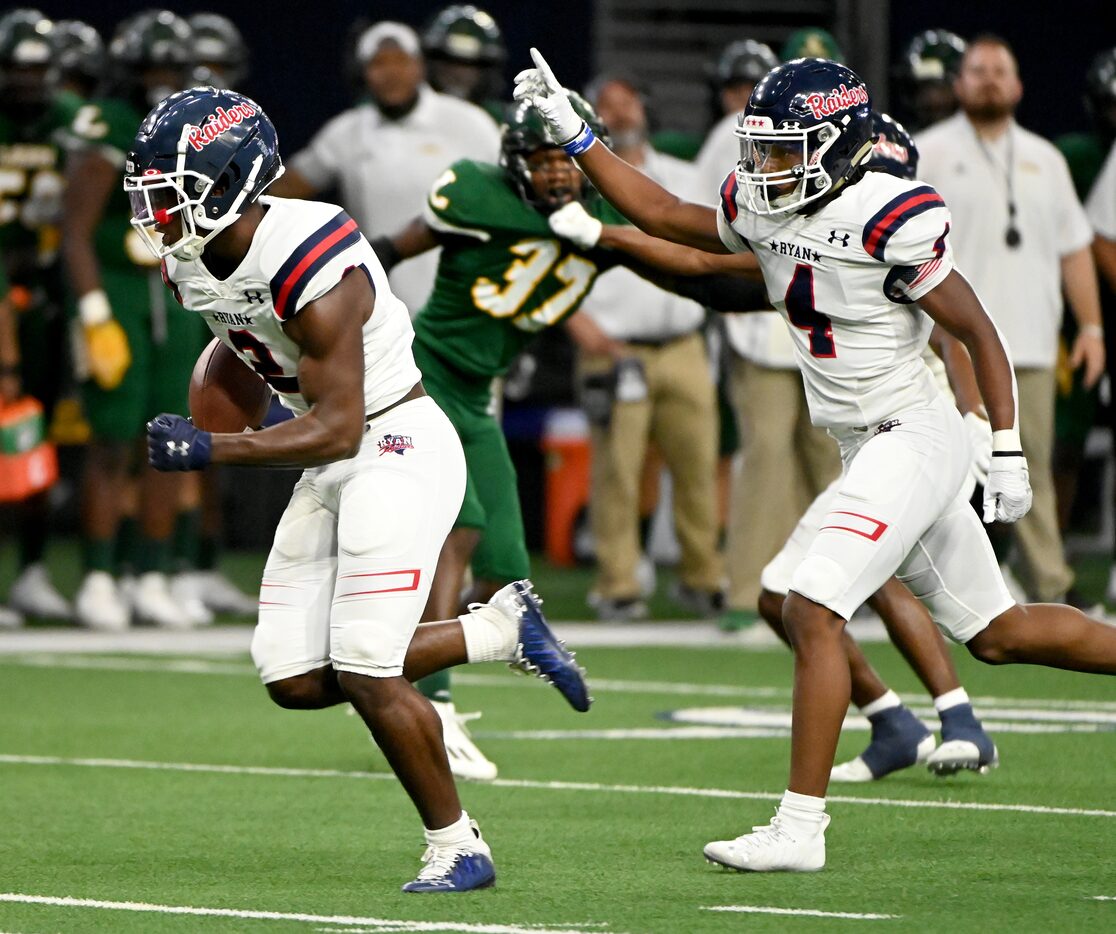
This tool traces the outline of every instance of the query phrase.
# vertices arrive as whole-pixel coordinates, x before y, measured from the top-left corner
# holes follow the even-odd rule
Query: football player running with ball
[[[865,85],[851,69],[825,59],[797,59],[773,69],[756,87],[736,127],[743,157],[722,183],[719,208],[683,202],[601,146],[575,111],[541,55],[532,49],[535,66],[518,75],[515,99],[530,101],[546,119],[550,134],[578,163],[600,192],[640,228],[653,235],[715,253],[755,251],[772,301],[788,323],[814,423],[826,427],[840,445],[844,471],[822,526],[792,575],[782,617],[796,655],[789,785],[772,821],[746,834],[705,846],[708,860],[745,871],[814,871],[825,864],[825,796],[838,738],[850,697],[849,667],[841,644],[844,625],[855,609],[895,574],[925,603],[936,623],[977,658],[992,664],[1015,662],[1110,674],[1116,673],[1116,631],[1062,604],[1017,606],[1008,594],[986,535],[965,496],[970,445],[960,413],[947,403],[920,356],[935,321],[969,349],[994,434],[992,464],[985,489],[984,520],[1018,521],[1032,501],[1026,461],[1021,454],[1012,368],[1006,349],[975,293],[952,263],[949,210],[930,186],[863,169],[872,148],[871,102]]]
[[[425,866],[405,892],[463,891],[492,885],[496,877],[489,849],[459,800],[446,758],[438,716],[410,681],[454,664],[486,660],[509,660],[553,683],[576,709],[587,709],[589,700],[579,667],[546,626],[528,581],[514,582],[457,620],[416,627],[429,591],[440,547],[456,516],[465,488],[464,456],[453,426],[423,388],[411,351],[412,332],[406,308],[392,293],[385,273],[353,220],[333,205],[260,196],[282,171],[275,128],[255,102],[235,92],[199,87],[167,97],[144,120],[127,158],[125,182],[138,231],[163,264],[166,282],[185,309],[201,316],[214,334],[264,378],[295,417],[261,431],[211,435],[177,415],[160,415],[148,424],[149,462],[159,470],[200,470],[210,463],[306,467],[278,528],[264,572],[252,656],[271,697],[281,707],[313,710],[349,701],[361,716],[415,805],[426,829]]]

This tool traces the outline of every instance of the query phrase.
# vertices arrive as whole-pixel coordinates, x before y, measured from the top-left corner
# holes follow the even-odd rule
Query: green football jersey
[[[70,124],[81,100],[68,93],[60,93],[52,98],[38,119],[29,123],[15,119],[0,110],[0,253],[12,281],[26,285],[36,284],[38,275],[50,266],[56,258],[60,239],[59,228],[63,187],[63,155],[58,132]]]
[[[1078,198],[1084,203],[1102,167],[1109,149],[1095,133],[1073,133],[1064,135],[1055,140],[1055,145],[1067,161]]]
[[[126,101],[119,99],[102,99],[87,103],[79,108],[66,134],[67,144],[77,149],[94,148],[120,171],[120,183],[114,187],[95,235],[95,247],[99,262],[104,266],[145,271],[159,265],[130,223],[131,215],[130,203],[123,189],[123,176],[125,159],[144,116]]]
[[[526,203],[510,185],[502,167],[463,159],[454,164],[435,182],[424,209],[425,221],[441,235],[442,251],[432,294],[414,321],[417,342],[461,374],[486,380],[503,374],[511,362],[539,331],[557,323],[577,310],[598,274],[623,259],[605,250],[581,251],[550,231],[546,216]],[[603,199],[593,198],[585,209],[608,224],[626,223]]]

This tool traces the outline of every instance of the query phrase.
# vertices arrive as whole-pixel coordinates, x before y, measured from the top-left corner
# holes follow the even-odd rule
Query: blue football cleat
[[[893,772],[927,761],[935,746],[933,734],[907,707],[899,705],[869,716],[871,727],[871,743],[857,758],[832,768],[831,782],[865,782],[878,780]]]
[[[480,836],[476,823],[471,823],[477,838],[466,846],[428,846],[423,856],[424,867],[414,880],[402,886],[402,891],[424,893],[461,892],[492,887],[495,883],[496,875],[489,847]]]
[[[985,774],[1000,763],[996,746],[973,711],[971,704],[958,705],[941,712],[942,730],[942,744],[927,758],[927,767],[933,773],[940,776],[948,776],[963,770],[969,770]]]
[[[575,656],[552,632],[541,610],[541,599],[533,592],[530,580],[520,580],[513,583],[499,592],[490,602],[494,604],[500,603],[511,610],[518,619],[518,643],[512,667],[536,675],[554,686],[574,709],[580,712],[586,712],[592,703],[584,671],[576,662]]]

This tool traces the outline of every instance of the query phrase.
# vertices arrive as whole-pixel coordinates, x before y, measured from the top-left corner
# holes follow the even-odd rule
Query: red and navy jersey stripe
[[[183,301],[180,290],[174,281],[170,278],[165,258],[160,261],[160,271],[164,284],[172,293],[175,299],[179,305],[183,305]]]
[[[727,221],[731,224],[737,218],[738,210],[736,199],[738,188],[738,184],[735,172],[730,172],[724,181],[720,189],[721,199],[721,209]]]
[[[280,320],[287,320],[297,309],[300,296],[312,279],[332,260],[359,240],[361,235],[356,223],[347,213],[341,211],[304,241],[294,250],[269,283],[275,313]]]
[[[926,211],[939,207],[944,207],[944,202],[940,195],[930,186],[923,185],[906,192],[890,201],[871,218],[864,227],[862,238],[864,248],[869,255],[882,262],[887,244],[891,237],[910,219]]]

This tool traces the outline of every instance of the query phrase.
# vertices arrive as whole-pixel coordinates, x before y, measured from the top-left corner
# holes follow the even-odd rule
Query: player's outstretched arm
[[[364,429],[364,367],[362,326],[372,312],[374,296],[366,275],[350,274],[324,296],[308,304],[283,326],[285,331],[300,348],[298,379],[300,392],[312,406],[309,412],[261,431],[212,435],[212,462],[266,466],[313,466],[353,457],[359,449]]]
[[[571,155],[605,198],[636,225],[651,235],[715,253],[729,253],[718,235],[715,208],[683,201],[615,155],[594,137],[570,103],[568,97],[540,53],[532,48],[531,54],[536,66],[517,75],[514,97],[531,103],[545,120],[552,138]]]
[[[731,275],[762,281],[762,277],[756,257],[750,253],[714,253],[649,235],[633,227],[607,225],[602,228],[598,246],[621,252],[650,267],[665,272],[682,276]]]

